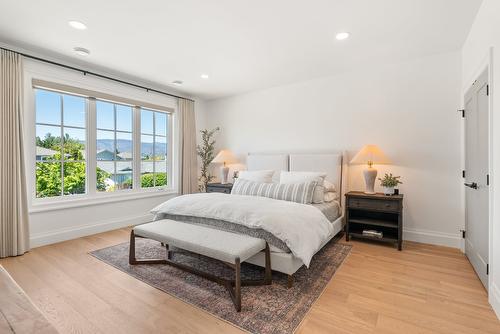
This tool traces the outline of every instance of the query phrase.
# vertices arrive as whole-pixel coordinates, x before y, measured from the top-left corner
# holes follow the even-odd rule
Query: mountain
[[[116,140],[117,148],[118,152],[132,152],[133,144],[132,140],[118,139]],[[114,144],[112,139],[97,139],[97,151],[107,150],[112,152]],[[141,154],[146,155],[153,155],[153,143],[141,143]],[[164,143],[156,143],[156,155],[166,155],[167,151],[167,145]]]

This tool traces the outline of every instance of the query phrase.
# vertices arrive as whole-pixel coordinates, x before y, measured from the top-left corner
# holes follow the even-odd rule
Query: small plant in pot
[[[394,194],[394,189],[398,184],[402,184],[403,183],[399,180],[401,176],[393,176],[392,173],[388,174],[386,173],[384,177],[385,178],[378,178],[381,182],[381,186],[383,187],[384,194],[389,196]]]

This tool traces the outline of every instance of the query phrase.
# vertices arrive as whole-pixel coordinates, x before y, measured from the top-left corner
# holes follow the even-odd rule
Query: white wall
[[[113,196],[115,194],[97,194],[102,196],[91,198],[85,198],[67,202],[37,203],[34,197],[35,146],[28,143],[35,143],[35,132],[34,93],[32,86],[33,78],[94,90],[109,94],[152,103],[177,109],[177,99],[154,93],[149,93],[139,89],[90,76],[84,76],[78,72],[30,60],[25,60],[24,87],[25,91],[24,136],[25,143],[26,175],[28,187],[31,247],[36,247],[42,245],[83,236],[130,225],[149,221],[152,217],[149,213],[150,209],[169,198],[176,195],[178,181],[176,177],[179,167],[174,165],[173,172],[174,189],[168,191],[160,191],[156,190],[145,194],[129,193],[126,198]],[[181,138],[178,133],[174,135],[174,150],[173,154],[179,156],[177,141]],[[173,118],[175,124],[178,120],[174,111]]]
[[[490,152],[491,152],[490,163],[491,185],[490,194],[491,212],[490,247],[489,261],[490,266],[489,287],[489,301],[500,318],[500,202],[497,198],[500,190],[500,156],[498,152],[500,148],[500,90],[497,85],[500,81],[500,0],[484,0],[478,13],[462,50],[463,66],[463,91],[467,90],[472,82],[490,62],[490,90],[491,104],[490,109],[492,134]]]
[[[404,235],[405,239],[459,247],[462,243],[459,230],[463,227],[463,207],[461,197],[461,119],[456,111],[460,105],[460,53],[455,52],[377,68],[360,69],[356,72],[253,92],[233,97],[208,102],[205,127],[221,126],[222,130],[218,138],[218,146],[231,149],[243,159],[247,152],[284,151],[312,151],[347,150],[351,156],[364,145],[371,143],[379,145],[393,161],[395,165],[377,166],[380,174],[386,171],[401,175],[404,184],[399,187],[405,196]],[[364,186],[360,166],[353,166],[349,172],[350,190],[361,190]]]

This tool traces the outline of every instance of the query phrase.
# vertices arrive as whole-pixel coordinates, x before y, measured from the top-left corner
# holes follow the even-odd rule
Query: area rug
[[[240,313],[236,312],[226,289],[218,284],[170,266],[161,264],[149,265],[128,265],[129,242],[90,252],[93,256],[148,284],[199,308],[215,316],[252,333],[293,333],[312,305],[317,299],[351,250],[351,246],[339,243],[334,239],[314,256],[309,269],[303,267],[294,274],[295,281],[292,288],[287,288],[287,275],[273,271],[273,284],[269,286],[254,286],[242,287],[242,309]],[[233,278],[235,273],[232,269],[218,261],[191,253],[174,253],[173,260],[222,277]],[[136,238],[136,254],[138,258],[165,258],[165,248],[158,242],[146,239]],[[242,263],[242,279],[258,279],[263,277],[263,268],[249,264]]]

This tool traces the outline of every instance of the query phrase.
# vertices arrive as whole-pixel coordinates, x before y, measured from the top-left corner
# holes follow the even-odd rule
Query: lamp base
[[[220,168],[221,184],[227,184],[228,182],[229,167],[223,166]]]
[[[375,194],[374,187],[375,181],[377,174],[377,170],[374,168],[369,168],[363,171],[363,172],[365,180],[365,184],[366,188],[365,193],[368,194]]]

